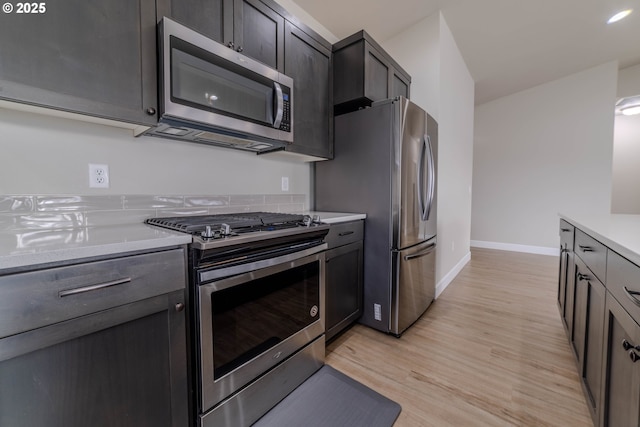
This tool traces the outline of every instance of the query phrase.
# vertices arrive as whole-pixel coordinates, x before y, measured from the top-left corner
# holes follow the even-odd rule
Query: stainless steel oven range
[[[318,223],[303,215],[256,212],[248,213],[147,219],[146,223],[192,234],[193,238],[189,253],[189,275],[188,308],[190,324],[194,420],[199,426],[247,426],[253,423],[324,364],[324,325],[325,237],[330,226]]]

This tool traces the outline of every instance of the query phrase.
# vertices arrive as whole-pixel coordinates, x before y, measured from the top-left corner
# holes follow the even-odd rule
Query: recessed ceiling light
[[[621,20],[629,15],[632,11],[632,9],[628,9],[617,13],[610,18],[607,22],[607,24],[611,24]]]
[[[640,114],[640,106],[633,106],[635,107],[631,107],[623,108],[621,111],[623,115],[627,115],[628,116],[633,115]]]
[[[619,99],[616,103],[615,110],[616,114],[632,115],[636,114],[640,114],[640,95],[635,95],[637,96],[633,96]]]

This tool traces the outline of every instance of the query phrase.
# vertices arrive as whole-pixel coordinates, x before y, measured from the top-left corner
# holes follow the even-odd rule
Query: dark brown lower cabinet
[[[575,291],[574,270],[574,254],[573,250],[574,236],[574,227],[569,224],[564,220],[560,220],[560,228],[559,232],[560,238],[560,252],[559,271],[558,294],[557,296],[559,308],[562,319],[570,339],[572,339]]]
[[[576,358],[586,401],[592,416],[594,427],[640,427],[640,265],[635,254],[621,255],[595,238],[561,219],[560,230],[561,242],[558,302]],[[573,294],[573,309],[569,308]]]
[[[329,247],[326,253],[326,293],[325,297],[326,339],[330,340],[353,323],[362,315],[363,306],[363,220],[336,224],[332,225],[326,240]]]
[[[129,304],[5,338],[0,340],[0,425],[4,427],[39,426],[102,426],[106,427],[123,426],[139,427],[184,426],[188,425],[184,311],[176,311],[176,304],[184,304],[184,292],[179,291]]]
[[[602,425],[607,427],[628,426],[640,426],[640,327],[616,300],[608,292],[607,296],[605,325],[606,335],[603,372],[604,378],[607,378],[603,395]]]
[[[602,354],[605,300],[606,290],[604,286],[586,266],[580,258],[575,257],[575,300],[573,346],[577,356],[579,369],[586,395],[588,404],[593,420],[596,425],[599,417],[602,370]]]
[[[0,324],[0,427],[44,426],[79,427],[180,427],[189,425],[185,305],[185,256],[182,248],[105,259],[74,263],[12,274],[0,275],[0,313],[3,320]]]

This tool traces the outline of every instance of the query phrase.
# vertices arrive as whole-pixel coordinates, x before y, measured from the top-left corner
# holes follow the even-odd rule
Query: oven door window
[[[213,112],[242,120],[246,120],[266,126],[273,126],[275,90],[273,82],[259,75],[245,69],[241,69],[236,65],[222,58],[211,55],[205,55],[207,59],[196,56],[198,50],[179,40],[172,40],[171,59],[171,97],[174,102]]]
[[[312,262],[216,292],[211,294],[214,363],[214,378],[219,378],[280,343],[318,320],[320,303],[319,262]]]

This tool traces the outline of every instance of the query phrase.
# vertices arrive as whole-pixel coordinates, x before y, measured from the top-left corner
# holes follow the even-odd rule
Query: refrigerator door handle
[[[422,251],[415,254],[407,255],[404,256],[404,260],[407,261],[424,256],[425,256],[432,252],[436,248],[436,244],[434,243],[428,246]]]
[[[425,170],[425,160],[426,154],[428,150],[427,145],[427,137],[426,134],[421,148],[421,153],[419,158],[417,178],[417,193],[421,219],[426,222],[428,216],[425,198],[425,194],[422,187],[423,186]]]
[[[423,217],[425,221],[429,220],[431,208],[433,204],[433,200],[435,195],[435,165],[432,146],[431,139],[429,135],[425,135],[425,145],[427,154],[428,162],[428,177],[429,181],[427,189],[427,203]]]

